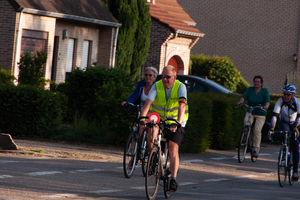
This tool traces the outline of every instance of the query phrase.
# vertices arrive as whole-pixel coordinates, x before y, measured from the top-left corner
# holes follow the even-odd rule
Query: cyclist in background
[[[270,104],[270,97],[268,89],[263,87],[263,78],[260,76],[256,76],[253,78],[253,82],[254,86],[250,86],[243,95],[240,100],[237,104],[238,106],[245,101],[248,101],[249,106],[258,106],[259,104],[263,106],[263,109],[267,110]],[[258,153],[260,148],[261,140],[261,131],[263,126],[265,122],[267,112],[258,108],[257,108],[253,110],[250,123],[251,123],[252,125],[254,117],[256,119],[253,131],[254,134],[253,139],[253,157],[258,157]],[[250,114],[248,109],[244,119],[244,123],[248,122],[249,114]]]
[[[123,106],[127,103],[131,103],[138,104],[142,107],[140,107],[141,110],[143,106],[148,97],[149,92],[152,86],[153,85],[158,73],[157,69],[153,67],[147,67],[146,69],[145,67],[144,81],[143,81],[137,85],[134,91],[130,97],[125,101],[121,102],[121,106]],[[141,136],[143,131],[146,127],[146,125],[141,125],[140,123],[139,128],[140,138]],[[130,160],[129,168],[133,167],[132,166],[132,163],[133,157],[131,161]],[[134,147],[134,142],[132,146]]]
[[[299,134],[298,127],[300,123],[300,101],[295,97],[296,91],[296,87],[290,84],[283,87],[283,97],[278,100],[275,105],[273,112],[271,121],[271,125],[269,134],[269,138],[270,138],[270,134],[274,132],[274,130],[276,123],[277,117],[280,117],[279,125],[281,131],[288,131],[292,130],[297,131],[297,137],[299,137]],[[295,140],[295,136],[293,133],[290,140],[291,144],[290,144],[293,155],[293,173],[292,180],[294,181],[298,181],[298,174],[299,152],[299,144],[297,140]],[[281,143],[284,142],[284,137],[280,135],[280,139]]]
[[[176,68],[170,65],[164,67],[162,74],[162,79],[154,84],[149,93],[148,99],[147,99],[140,116],[145,116],[150,108],[150,112],[154,112],[160,115],[161,121],[169,117],[178,120],[181,124],[181,128],[176,128],[178,126],[170,127],[170,132],[165,136],[168,141],[169,145],[170,161],[171,179],[170,184],[170,191],[176,192],[178,185],[176,179],[180,161],[179,158],[179,146],[182,142],[184,135],[184,128],[188,118],[187,93],[186,86],[182,83],[176,79]],[[148,142],[150,149],[153,147],[152,140],[158,132],[158,127],[154,127],[153,136],[151,130],[148,131]],[[152,109],[150,107],[152,103]]]

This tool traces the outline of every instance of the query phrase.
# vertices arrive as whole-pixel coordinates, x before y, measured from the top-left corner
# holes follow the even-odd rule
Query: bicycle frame
[[[279,185],[282,187],[285,185],[287,173],[289,177],[289,184],[292,185],[293,183],[292,178],[291,178],[293,166],[292,165],[292,158],[290,158],[288,157],[290,150],[290,143],[288,146],[288,139],[292,138],[291,137],[291,134],[294,133],[295,135],[295,140],[297,140],[296,133],[297,132],[291,131],[274,131],[274,133],[277,133],[284,134],[284,142],[281,143],[281,147],[279,152],[278,161],[278,177]],[[292,153],[289,154],[292,155]],[[284,171],[283,172],[283,173],[280,172]],[[283,167],[284,169],[281,168]]]
[[[244,123],[243,131],[242,132],[240,138],[238,150],[238,160],[241,164],[244,161],[246,153],[248,149],[248,145],[251,129],[251,124],[252,112],[255,108],[259,108],[263,110],[264,110],[261,105],[255,106],[249,106],[243,103],[238,106],[244,106],[248,108],[249,108],[249,113],[248,117],[247,122]],[[251,154],[251,158],[252,162],[255,162],[257,158],[258,157],[254,157],[252,153],[252,145],[253,140],[252,136],[250,140]],[[245,137],[246,135],[246,139]]]

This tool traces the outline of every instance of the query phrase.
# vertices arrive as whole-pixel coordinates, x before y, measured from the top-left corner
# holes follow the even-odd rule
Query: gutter
[[[16,79],[18,74],[17,71],[18,68],[17,67],[18,60],[20,53],[20,48],[21,32],[21,25],[22,19],[24,8],[21,8],[19,9],[20,13],[19,17],[19,21],[16,37],[16,41],[14,57],[13,74]],[[16,80],[15,83],[16,84],[17,84]]]
[[[113,48],[112,58],[111,67],[114,68],[115,66],[115,59],[116,53],[117,41],[118,37],[119,27],[115,28],[116,31],[114,39]]]
[[[83,22],[109,26],[116,27],[121,27],[121,24],[119,23],[102,20],[95,19],[84,17],[74,15],[59,13],[47,11],[40,10],[29,8],[22,8],[24,12],[25,13],[37,15],[46,16],[55,18],[72,20],[79,21]]]

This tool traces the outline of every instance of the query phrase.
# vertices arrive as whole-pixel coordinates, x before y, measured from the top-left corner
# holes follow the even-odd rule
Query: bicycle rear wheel
[[[249,130],[250,127],[244,127],[240,137],[238,149],[238,160],[241,164],[244,161],[247,149],[248,144],[248,140]]]
[[[279,184],[282,188],[285,185],[287,173],[286,162],[286,149],[285,147],[281,147],[279,152],[278,161],[278,178]]]
[[[169,189],[170,187],[171,174],[170,167],[170,157],[168,152],[168,156],[167,154],[164,170],[165,170],[165,175],[163,184],[164,190],[164,194],[166,199],[169,199],[171,197],[172,193]]]
[[[128,137],[124,151],[123,160],[123,168],[124,174],[126,178],[130,178],[134,171],[137,157],[137,148],[138,142],[136,139],[136,134],[139,134],[135,132],[131,132]]]
[[[159,158],[160,160],[159,154],[159,150],[157,146],[154,146],[151,151],[150,156],[149,154],[148,160],[146,176],[145,182],[146,188],[146,195],[148,199],[149,200],[154,200],[157,194],[160,179],[159,164]]]

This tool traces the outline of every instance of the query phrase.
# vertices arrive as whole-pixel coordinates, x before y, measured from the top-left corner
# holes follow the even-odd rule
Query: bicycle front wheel
[[[244,127],[240,137],[238,149],[238,160],[241,164],[243,162],[245,158],[248,145],[249,132],[249,128],[251,127]]]
[[[163,182],[164,192],[165,198],[168,199],[171,197],[172,193],[171,191],[170,193],[170,182],[171,178],[170,163],[170,158],[169,153],[168,153],[164,167],[165,172],[164,183]]]
[[[147,143],[145,140],[144,144],[146,149],[144,154],[144,158],[142,160],[142,171],[144,176],[146,177],[147,166],[149,155],[148,150]]]
[[[159,150],[157,146],[154,146],[151,151],[150,156],[149,154],[148,160],[146,176],[145,182],[146,188],[146,193],[148,200],[154,200],[157,194],[159,182],[160,181],[159,164]]]
[[[142,137],[141,144],[141,148],[143,151],[144,152],[142,156],[141,155],[142,163],[142,171],[144,176],[146,177],[147,166],[149,154],[148,151],[147,135],[147,133],[148,132],[144,131]]]
[[[124,151],[123,160],[123,168],[124,174],[126,178],[130,178],[134,171],[137,157],[137,148],[138,142],[136,139],[136,132],[131,132],[128,137]]]
[[[290,153],[290,157],[288,163],[288,174],[289,182],[290,186],[292,186],[294,182],[292,179],[293,173],[293,161],[292,163],[293,159],[293,155],[291,151]]]
[[[279,184],[282,188],[285,185],[287,173],[286,162],[286,149],[285,147],[281,147],[279,152],[278,161],[278,178]]]

